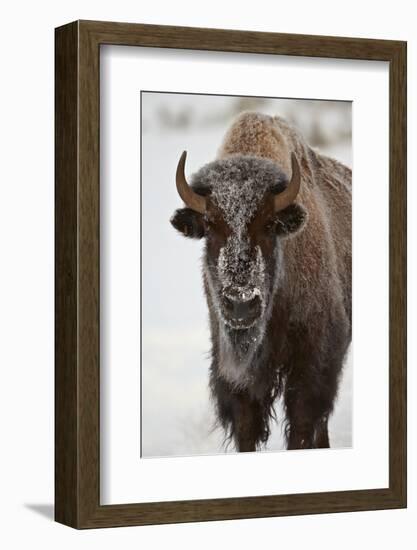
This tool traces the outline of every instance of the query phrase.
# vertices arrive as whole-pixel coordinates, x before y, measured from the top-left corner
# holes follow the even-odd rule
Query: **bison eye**
[[[204,219],[205,228],[207,232],[219,237],[226,238],[230,235],[231,231],[223,221],[223,220],[218,218],[206,216]]]
[[[270,235],[274,234],[276,230],[276,221],[274,220],[269,220],[264,226],[264,230],[265,234]]]
[[[213,219],[206,217],[204,221],[205,221],[205,225],[207,229],[215,229],[216,225]]]
[[[223,224],[217,219],[206,217],[205,220],[206,229],[217,233],[222,233],[223,231]]]

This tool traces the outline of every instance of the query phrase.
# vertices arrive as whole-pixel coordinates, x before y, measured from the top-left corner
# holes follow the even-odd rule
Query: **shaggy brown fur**
[[[350,315],[351,303],[351,170],[335,160],[317,153],[307,145],[302,135],[279,116],[272,117],[256,113],[243,113],[237,119],[227,133],[218,154],[220,160],[236,154],[252,155],[273,160],[290,176],[290,154],[294,150],[301,165],[302,183],[297,202],[304,206],[308,214],[308,227],[295,238],[285,241],[285,253],[290,296],[293,305],[302,304],[302,311],[298,312],[308,318],[312,314],[318,314],[329,305],[329,287],[334,288],[335,279],[341,276],[344,302]],[[340,285],[336,284],[336,293]]]
[[[266,206],[258,206],[253,220],[248,223],[248,258],[253,257],[255,248],[262,251],[265,286],[263,310],[264,324],[261,332],[227,331],[228,347],[224,345],[225,329],[218,304],[219,287],[217,262],[230,232],[223,219],[217,225],[216,236],[210,229],[209,217],[223,217],[212,205],[207,217],[186,209],[178,210],[172,220],[173,226],[188,236],[207,239],[204,274],[205,290],[209,309],[212,339],[212,358],[210,385],[217,407],[218,418],[240,451],[252,451],[267,441],[270,431],[269,423],[274,414],[274,400],[283,393],[285,407],[288,448],[329,447],[327,424],[335,402],[339,377],[351,337],[351,171],[340,163],[312,150],[298,131],[281,118],[254,113],[244,113],[238,117],[226,135],[216,161],[200,172],[193,180],[194,191],[209,196],[220,174],[228,174],[232,182],[240,166],[248,166],[241,172],[251,181],[250,169],[255,166],[261,178],[271,177],[270,160],[277,169],[277,174],[291,175],[291,153],[295,152],[301,171],[301,188],[295,203],[278,214],[275,239],[262,237],[264,219],[273,216]],[[243,358],[236,363],[231,355]]]

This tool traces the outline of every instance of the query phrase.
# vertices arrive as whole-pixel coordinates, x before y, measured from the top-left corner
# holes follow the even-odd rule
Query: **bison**
[[[176,173],[176,187],[185,207],[175,211],[171,221],[173,227],[187,237],[205,240],[203,263],[203,282],[208,307],[211,335],[210,389],[216,407],[217,417],[226,434],[240,452],[255,451],[269,440],[271,419],[275,419],[274,402],[282,395],[285,415],[285,436],[288,449],[329,448],[328,420],[335,403],[340,375],[351,338],[351,170],[339,162],[312,150],[298,130],[280,117],[244,112],[234,122],[226,134],[216,160],[204,166],[187,182],[185,175],[186,151],[180,158]]]

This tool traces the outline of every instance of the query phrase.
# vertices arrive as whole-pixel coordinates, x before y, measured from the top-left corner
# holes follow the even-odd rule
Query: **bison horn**
[[[185,164],[187,153],[188,152],[184,151],[181,156],[177,166],[176,177],[176,184],[177,190],[181,198],[185,202],[186,206],[193,210],[202,214],[204,214],[206,210],[206,199],[202,196],[193,191],[191,187],[188,184],[185,177]]]
[[[287,186],[284,191],[274,196],[274,210],[277,212],[282,210],[294,202],[298,194],[300,187],[301,179],[300,174],[300,170],[298,162],[295,153],[291,153],[291,157],[292,173],[291,180]]]

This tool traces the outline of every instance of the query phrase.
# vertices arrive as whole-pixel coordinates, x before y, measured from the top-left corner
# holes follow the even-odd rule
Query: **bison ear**
[[[288,237],[297,233],[303,229],[307,220],[307,212],[303,206],[294,203],[277,213],[276,218],[277,221],[276,226],[276,232],[279,237]]]
[[[184,208],[176,210],[170,221],[174,228],[181,232],[185,236],[192,238],[200,239],[205,236],[203,215],[189,208]]]

